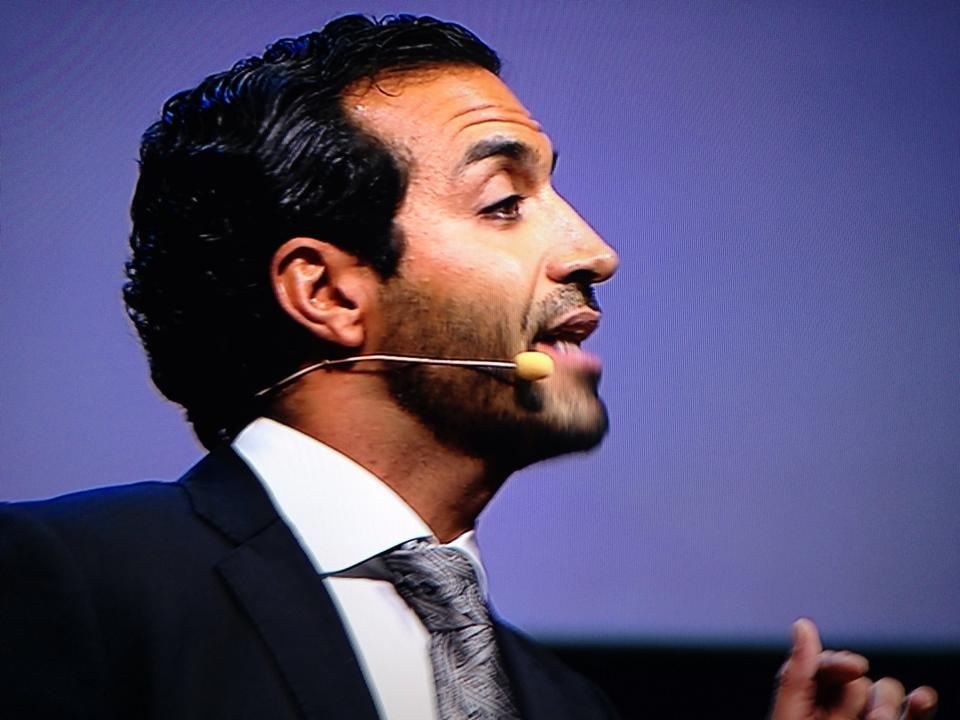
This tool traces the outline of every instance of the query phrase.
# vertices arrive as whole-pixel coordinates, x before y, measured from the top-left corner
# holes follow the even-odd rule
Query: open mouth
[[[602,364],[598,357],[582,349],[581,345],[596,329],[600,319],[600,312],[587,308],[581,308],[558,317],[544,330],[538,333],[533,340],[533,349],[550,355],[557,366],[580,372],[585,372],[599,375]]]

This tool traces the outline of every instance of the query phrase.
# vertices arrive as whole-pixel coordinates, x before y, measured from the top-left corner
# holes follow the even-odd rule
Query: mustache
[[[537,304],[530,315],[524,329],[528,332],[533,330],[534,334],[547,328],[554,318],[565,313],[586,307],[601,313],[601,308],[593,285],[583,284],[565,285],[552,292]]]

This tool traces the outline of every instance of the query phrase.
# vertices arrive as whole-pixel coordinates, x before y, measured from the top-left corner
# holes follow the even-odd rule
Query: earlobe
[[[369,270],[352,255],[326,242],[310,238],[294,238],[285,242],[274,254],[270,267],[271,280],[278,303],[289,316],[319,338],[333,344],[351,348],[361,347],[365,339],[364,314],[368,294]]]

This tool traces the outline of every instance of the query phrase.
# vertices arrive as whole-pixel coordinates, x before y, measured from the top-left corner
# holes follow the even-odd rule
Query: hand
[[[936,706],[938,696],[932,688],[925,686],[916,689],[904,698],[904,688],[896,679],[884,678],[874,683],[864,674],[869,670],[866,658],[850,652],[823,651],[817,628],[810,620],[800,619],[793,624],[793,647],[778,676],[779,681],[770,720],[931,720]]]

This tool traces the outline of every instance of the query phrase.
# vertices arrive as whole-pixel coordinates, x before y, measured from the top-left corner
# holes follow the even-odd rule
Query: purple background
[[[2,8],[0,240],[0,499],[28,498],[150,477],[175,477],[201,454],[175,408],[158,398],[119,302],[138,139],[166,97],[282,36],[301,33],[346,10],[426,12],[461,21],[498,49],[506,61],[505,78],[551,133],[560,151],[557,186],[623,255],[619,277],[599,294],[608,314],[594,346],[607,359],[603,389],[614,420],[611,436],[598,453],[535,467],[514,479],[482,518],[481,533],[496,605],[507,618],[544,638],[628,642],[780,643],[801,613],[818,619],[829,642],[960,645],[960,9],[956,3],[812,2],[484,2],[210,3],[6,2]]]

